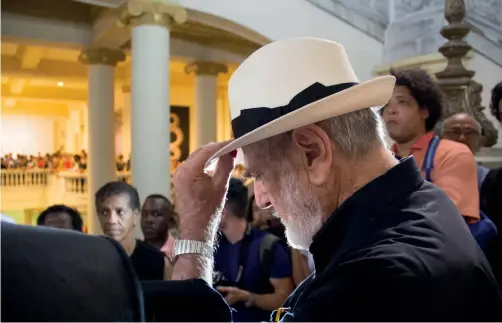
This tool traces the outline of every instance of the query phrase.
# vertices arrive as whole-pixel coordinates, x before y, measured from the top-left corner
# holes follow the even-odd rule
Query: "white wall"
[[[54,142],[54,120],[52,117],[36,116],[10,115],[2,114],[0,121],[0,146],[1,154],[11,153],[33,154],[35,155],[39,152],[46,153],[55,151]]]
[[[489,108],[491,95],[491,91],[496,84],[502,81],[502,67],[494,63],[478,53],[475,53],[468,64],[468,69],[474,70],[476,73],[474,77],[475,80],[483,85],[482,99],[482,103],[485,108],[484,112],[487,116],[494,124],[498,130],[498,142],[494,147],[502,147],[502,128],[499,122],[491,114]]]
[[[80,111],[77,109],[75,109],[70,111],[69,117],[66,123],[66,129],[65,144],[64,148],[65,152],[68,152],[74,154],[79,152],[81,148],[80,147],[79,138],[80,140],[80,126],[81,128]]]
[[[350,60],[360,80],[364,81],[372,78],[372,71],[375,66],[381,63],[383,48],[383,44],[365,34],[310,3],[303,0],[264,0],[242,1],[216,0],[179,0],[180,4],[187,8],[204,12],[227,19],[253,30],[273,40],[295,37],[318,37],[336,41],[345,46]]]

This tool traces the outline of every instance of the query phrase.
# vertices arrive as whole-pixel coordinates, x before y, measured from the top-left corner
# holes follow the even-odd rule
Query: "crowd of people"
[[[220,227],[221,234],[215,256],[215,287],[234,301],[233,305],[238,309],[234,317],[234,321],[251,322],[267,320],[270,312],[281,305],[296,286],[309,276],[314,270],[312,256],[307,252],[294,249],[288,246],[285,236],[285,229],[280,220],[273,216],[272,210],[257,208],[254,196],[249,194],[248,188],[241,179],[232,178],[229,185],[227,200],[223,212]],[[178,218],[173,205],[167,197],[157,194],[147,196],[141,206],[138,192],[133,186],[121,181],[107,183],[96,194],[96,208],[103,233],[121,244],[130,257],[139,279],[147,281],[169,279],[174,241],[178,235]],[[82,217],[77,210],[65,205],[53,205],[44,210],[37,219],[37,225],[85,232]],[[256,295],[253,306],[244,306],[238,296],[243,293],[252,293]],[[138,221],[144,238],[140,240],[135,238],[135,229]],[[234,259],[239,259],[240,263],[234,263]],[[237,278],[239,269],[241,277]],[[263,299],[259,299],[263,295],[267,296]],[[240,283],[234,284],[237,279]]]
[[[173,316],[188,304],[194,310],[182,314],[188,320],[202,311],[208,321],[214,321],[220,306],[207,307],[215,291],[220,292],[223,309],[231,307],[233,320],[242,322],[279,321],[455,321],[497,321],[502,319],[502,171],[477,165],[474,156],[484,140],[482,128],[473,116],[466,113],[444,116],[442,92],[433,78],[421,69],[392,70],[390,75],[359,84],[341,45],[320,39],[300,38],[275,42],[260,49],[244,62],[232,75],[232,127],[235,139],[228,142],[206,145],[192,154],[177,170],[174,176],[174,202],[162,195],[150,195],[141,203],[138,192],[132,185],[119,181],[107,183],[95,193],[95,209],[104,235],[119,243],[129,258],[139,281],[168,281],[163,290],[173,297],[162,307]],[[41,212],[37,225],[82,231],[82,220],[77,210],[57,204]],[[502,81],[492,89],[491,112],[498,121],[502,120]],[[244,180],[231,177],[238,149],[242,149],[245,165]],[[161,316],[146,303],[146,320],[156,321]],[[383,126],[395,143],[389,151],[384,140]],[[136,239],[136,226],[141,228],[144,239]],[[206,170],[213,160],[218,160],[214,169]],[[267,90],[280,84],[281,91]],[[377,112],[369,107],[382,106]]]
[[[85,150],[81,150],[78,154],[65,153],[62,148],[53,153],[47,153],[44,155],[40,152],[36,155],[30,155],[9,153],[1,157],[1,169],[16,169],[20,170],[33,169],[45,169],[53,171],[74,171],[85,172],[87,169],[87,153]],[[119,172],[130,170],[130,159],[125,159],[123,155],[118,155],[116,159],[116,167]]]
[[[233,320],[241,322],[257,322],[267,320],[273,310],[279,308],[297,286],[315,271],[314,259],[308,251],[293,248],[287,243],[284,226],[271,209],[263,209],[258,206],[247,179],[231,178],[219,226],[220,233],[214,257],[214,286],[235,310]],[[119,181],[106,184],[96,194],[96,208],[103,232],[120,243],[129,255],[140,280],[162,280],[171,278],[173,245],[178,233],[178,218],[174,206],[168,198],[157,194],[148,196],[141,206],[138,192],[133,186]],[[489,195],[494,183],[488,183],[483,191],[484,182],[491,170],[474,163],[473,154],[478,151],[482,138],[481,127],[473,117],[464,112],[446,118],[439,127],[439,137],[449,140],[441,140],[432,159],[436,164],[434,170],[423,169],[428,180],[435,183],[448,194],[468,223],[478,223],[482,214],[489,214],[488,219],[493,225],[500,226],[502,210],[497,206],[486,204],[490,199],[483,198],[482,192]],[[380,113],[387,126],[389,135],[396,141],[392,149],[398,160],[404,156],[413,155],[418,165],[425,163],[429,142],[436,136],[433,131],[441,118],[441,95],[434,81],[422,70],[393,71],[397,81],[397,86],[390,101]],[[83,231],[83,221],[78,211],[64,205],[54,205],[43,211],[37,221],[38,225]],[[500,260],[500,238],[495,238],[496,233],[487,240],[477,239],[487,254],[497,279],[502,279]],[[500,102],[502,83],[492,91],[496,102]],[[135,228],[138,221],[145,240],[135,239]],[[492,106],[493,112],[499,112],[498,108]],[[239,167],[240,173],[245,169]],[[119,158],[117,164],[123,160]]]

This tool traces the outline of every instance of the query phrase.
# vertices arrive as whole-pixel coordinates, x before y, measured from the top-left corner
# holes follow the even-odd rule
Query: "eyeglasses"
[[[480,135],[481,134],[477,131],[472,129],[463,129],[455,128],[457,129],[453,129],[445,130],[444,133],[446,136],[454,138],[460,138],[462,135],[467,138],[474,138]]]

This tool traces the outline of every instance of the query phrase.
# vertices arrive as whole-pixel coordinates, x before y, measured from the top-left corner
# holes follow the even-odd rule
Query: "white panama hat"
[[[314,38],[292,38],[273,42],[257,50],[244,61],[231,76],[228,86],[228,94],[231,113],[233,134],[235,139],[216,153],[208,161],[205,167],[210,167],[217,158],[238,149],[237,163],[243,163],[241,148],[251,144],[291,130],[365,108],[379,108],[389,101],[395,85],[395,77],[385,75],[360,84],[349,61],[344,47],[336,42]]]

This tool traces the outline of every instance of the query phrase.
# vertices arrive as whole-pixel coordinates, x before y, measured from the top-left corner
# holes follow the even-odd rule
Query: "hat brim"
[[[395,77],[389,75],[376,78],[362,83],[309,104],[299,109],[289,113],[262,126],[250,132],[231,142],[213,155],[206,164],[204,168],[210,168],[213,163],[220,157],[259,141],[290,131],[294,129],[312,124],[344,114],[372,107],[381,107],[388,103],[392,95],[395,84]],[[238,164],[245,164],[240,150],[236,162]]]

